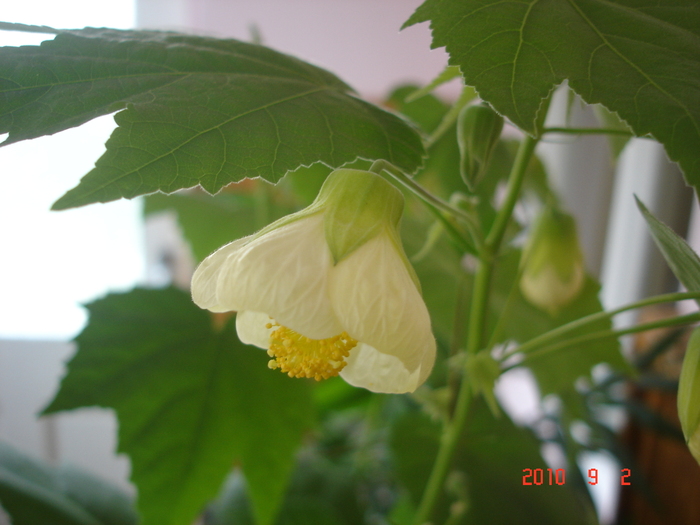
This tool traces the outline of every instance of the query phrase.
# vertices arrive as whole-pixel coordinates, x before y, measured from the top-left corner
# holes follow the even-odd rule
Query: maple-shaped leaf
[[[480,95],[516,125],[531,134],[536,133],[538,112],[542,101],[554,87],[568,79],[569,84],[588,104],[600,103],[623,118],[638,136],[651,135],[664,145],[670,158],[679,163],[689,184],[700,189],[700,3],[695,0],[665,0],[661,2],[645,0],[527,0],[508,2],[497,0],[428,0],[417,9],[405,26],[429,20],[433,35],[433,47],[447,47],[450,64],[459,66],[467,84],[476,87]]]
[[[54,204],[56,210],[161,191],[167,193],[199,184],[211,193],[246,177],[261,177],[273,183],[299,166],[322,162],[334,168],[359,158],[384,159],[411,174],[421,165],[424,151],[419,133],[404,120],[354,96],[351,89],[333,74],[300,60],[265,47],[244,42],[153,31],[129,31],[87,28],[82,30],[59,31],[56,37],[37,46],[0,48],[0,133],[9,133],[6,144],[62,131],[114,111],[118,127],[106,143],[107,151],[79,184]],[[12,24],[2,24],[0,28],[13,29]]]
[[[89,324],[77,338],[78,351],[68,364],[68,371],[55,398],[44,412],[48,413],[90,406],[114,408],[119,421],[119,452],[129,454],[132,466],[132,480],[138,489],[138,508],[142,516],[142,525],[189,525],[207,502],[214,499],[224,478],[236,463],[242,466],[258,524],[272,523],[284,492],[302,434],[311,425],[313,409],[309,384],[268,370],[266,353],[238,342],[233,322],[220,331],[213,328],[210,314],[193,305],[188,293],[172,288],[158,290],[137,289],[127,293],[109,295],[88,305]]]

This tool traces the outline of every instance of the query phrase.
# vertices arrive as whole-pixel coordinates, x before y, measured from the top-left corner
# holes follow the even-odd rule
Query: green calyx
[[[276,221],[254,234],[253,239],[291,223],[318,214],[323,214],[325,238],[335,266],[368,241],[381,233],[387,235],[407,270],[417,289],[421,290],[420,282],[403,249],[398,227],[404,206],[403,194],[391,184],[375,173],[356,169],[337,169],[328,176],[314,202],[306,208]]]
[[[313,205],[324,208],[324,220],[325,236],[335,264],[337,264],[383,230],[387,229],[393,240],[398,241],[398,226],[403,211],[404,199],[399,190],[375,173],[352,169],[338,169],[329,175]]]

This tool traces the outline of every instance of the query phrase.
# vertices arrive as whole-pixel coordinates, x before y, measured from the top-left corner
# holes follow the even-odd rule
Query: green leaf
[[[289,171],[319,161],[336,168],[359,157],[386,160],[412,174],[422,162],[423,148],[419,134],[403,120],[353,96],[349,87],[331,73],[270,49],[242,42],[151,31],[125,31],[90,28],[63,32],[40,46],[5,48],[0,52],[0,133],[9,132],[6,144],[61,131],[114,111],[118,127],[107,142],[107,151],[79,184],[54,204],[54,210],[152,193],[159,190],[167,193],[199,184],[213,194],[229,183],[258,176],[275,183]]]
[[[637,204],[645,219],[654,240],[674,274],[687,290],[693,292],[700,291],[700,258],[686,242],[669,227],[653,216],[642,202],[635,196]]]
[[[68,365],[69,371],[47,413],[95,405],[115,409],[119,420],[119,451],[129,455],[132,463],[132,480],[139,489],[138,506],[143,518],[143,525],[187,525],[214,496],[235,461],[242,465],[249,488],[258,525],[272,524],[293,465],[293,456],[302,434],[311,424],[310,384],[267,370],[265,353],[238,342],[232,322],[221,331],[214,331],[209,313],[197,308],[185,292],[171,288],[160,290],[137,289],[128,293],[111,295],[87,305],[91,322],[77,338],[78,351]]]
[[[137,517],[130,497],[105,481],[71,467],[52,468],[19,452],[6,444],[0,443],[0,502],[10,515],[15,525],[32,525],[48,523],[55,525],[136,525]]]
[[[496,420],[482,402],[478,402],[472,411],[470,423],[459,445],[451,470],[465,474],[468,493],[466,518],[458,523],[465,524],[505,523],[514,525],[569,524],[595,524],[593,509],[582,504],[567,485],[557,485],[554,480],[549,486],[547,467],[539,453],[540,444],[528,430],[516,427],[505,415]],[[420,498],[440,442],[440,428],[423,414],[409,413],[397,421],[392,429],[391,444],[396,460],[398,478],[417,502]],[[543,469],[544,479],[541,486],[523,486],[523,469]],[[444,497],[438,513],[446,514],[449,503]],[[433,523],[444,523],[447,516],[441,515]]]
[[[447,66],[443,71],[428,84],[422,88],[416,89],[405,98],[406,102],[411,102],[416,100],[433,92],[437,88],[443,84],[461,75],[459,68],[454,66]]]
[[[537,114],[543,99],[564,80],[589,104],[601,103],[626,121],[638,136],[650,134],[664,145],[670,158],[679,163],[690,185],[700,188],[700,31],[700,4],[695,0],[676,0],[672,2],[651,3],[647,0],[528,0],[521,2],[503,2],[495,0],[426,0],[404,25],[406,26],[430,20],[433,36],[432,47],[445,46],[450,56],[449,63],[460,67],[466,83],[475,87],[483,99],[525,131],[535,135]]]
[[[520,254],[518,250],[512,250],[500,259],[496,269],[494,291],[489,324],[495,332],[491,337],[493,342],[515,341],[522,343],[562,325],[580,318],[604,310],[598,298],[600,286],[593,278],[587,277],[582,289],[574,301],[563,307],[553,316],[531,304],[522,294],[517,283]],[[572,390],[577,379],[583,376],[590,376],[591,368],[601,362],[608,363],[614,370],[629,371],[630,367],[621,355],[619,345],[615,337],[592,342],[574,345],[562,351],[549,353],[542,356],[526,360],[524,365],[530,368],[536,377],[542,395]],[[571,339],[586,333],[612,329],[610,320],[602,320],[584,328],[570,332],[564,338]]]

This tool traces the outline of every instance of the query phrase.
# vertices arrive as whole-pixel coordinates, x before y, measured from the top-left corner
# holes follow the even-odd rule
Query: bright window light
[[[104,150],[104,143],[115,126],[112,116],[106,116],[61,133],[0,148],[0,244],[2,251],[0,262],[1,289],[0,312],[0,338],[67,339],[74,337],[86,323],[86,312],[80,305],[112,291],[129,289],[142,280],[144,273],[143,239],[139,201],[124,201],[59,212],[49,212],[51,204],[72,187],[87,173]],[[134,26],[134,0],[115,0],[103,2],[89,0],[65,0],[61,2],[41,1],[20,2],[4,6],[0,17],[2,21],[63,28],[104,27],[130,28]],[[34,45],[52,36],[46,35],[0,31],[0,46]]]

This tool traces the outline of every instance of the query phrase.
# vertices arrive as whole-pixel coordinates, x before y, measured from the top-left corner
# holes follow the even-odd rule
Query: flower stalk
[[[700,321],[700,313],[693,313],[685,315],[673,317],[652,322],[640,324],[626,328],[606,330],[584,334],[576,337],[533,350],[529,351],[524,362],[528,362],[532,360],[554,352],[561,351],[573,346],[581,344],[609,338],[617,338],[623,336],[655,329],[660,328],[693,324]],[[521,366],[522,363],[504,369],[504,372],[516,366]]]
[[[600,312],[586,316],[558,327],[532,339],[520,345],[516,348],[504,355],[502,359],[506,360],[512,355],[517,353],[528,354],[546,346],[550,343],[571,332],[592,324],[611,318],[621,313],[657,304],[680,301],[690,299],[700,299],[700,292],[680,292],[655,296],[623,306],[613,310]]]
[[[438,211],[436,215],[446,228],[450,234],[459,238],[461,243],[465,242],[461,235],[447,219],[439,212],[443,211],[463,222],[469,231],[472,241],[479,252],[483,244],[480,228],[473,216],[441,199],[431,193],[419,184],[389,163],[383,160],[378,160],[372,164],[370,171],[379,174],[386,172],[394,179],[399,182],[413,193],[422,201],[427,205],[429,209]]]
[[[510,174],[505,199],[490,231],[479,251],[479,263],[475,278],[468,327],[467,346],[466,350],[468,354],[475,354],[481,347],[485,322],[485,314],[489,296],[494,260],[499,249],[519,195],[528,165],[539,139],[526,135],[521,143]],[[443,488],[454,454],[467,422],[471,406],[472,396],[471,384],[466,380],[467,374],[465,365],[453,417],[445,423],[439,450],[414,520],[414,525],[423,525],[428,522]]]

